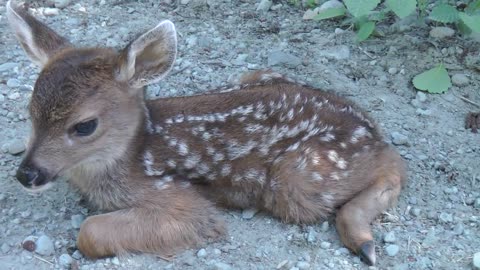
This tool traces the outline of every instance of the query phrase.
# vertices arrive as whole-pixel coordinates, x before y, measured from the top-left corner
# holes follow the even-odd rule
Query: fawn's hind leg
[[[165,190],[161,194],[157,194],[137,207],[130,208],[90,217],[82,224],[77,241],[78,248],[86,257],[97,258],[123,254],[129,252],[137,252],[158,253],[162,255],[171,255],[180,248],[189,248],[210,238],[216,238],[224,233],[223,222],[216,219],[216,212],[209,202],[191,190]]]
[[[371,223],[375,217],[388,208],[395,202],[406,179],[402,160],[395,151],[389,148],[385,148],[378,158],[379,162],[375,164],[376,168],[372,170],[371,176],[373,180],[371,185],[359,193],[339,209],[336,219],[336,227],[343,243],[350,249],[358,254],[367,264],[371,265],[375,264],[375,247],[371,230]]]

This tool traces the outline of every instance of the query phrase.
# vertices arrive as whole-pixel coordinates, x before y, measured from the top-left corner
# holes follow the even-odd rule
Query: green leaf
[[[368,21],[368,22],[361,24],[359,29],[357,33],[357,40],[360,42],[366,40],[373,32],[375,28],[375,23],[371,21]]]
[[[472,16],[462,12],[459,15],[463,23],[467,26],[474,32],[480,33],[480,15],[472,15]]]
[[[387,0],[386,2],[386,6],[392,10],[398,17],[402,18],[406,17],[411,14],[416,10],[416,6],[417,2],[416,0]]]
[[[436,67],[426,71],[418,75],[413,78],[413,83],[414,87],[420,90],[426,91],[430,93],[442,93],[446,91],[452,84],[449,76],[447,71],[442,63]]]
[[[355,17],[360,17],[366,15],[367,15],[374,9],[375,9],[380,2],[380,0],[361,0],[363,1],[357,0],[344,0],[344,4],[345,4],[349,12]]]
[[[320,20],[332,18],[342,16],[344,16],[346,12],[346,9],[342,7],[343,8],[330,8],[322,11],[314,17],[313,16],[313,20]]]
[[[480,11],[480,0],[478,0],[473,2],[469,4],[468,5],[466,9],[465,7],[465,12],[470,15],[478,14]]]
[[[441,4],[439,5],[434,7],[431,12],[429,17],[433,20],[439,22],[446,23],[450,23],[455,22],[459,20],[459,13],[455,7],[445,4]]]

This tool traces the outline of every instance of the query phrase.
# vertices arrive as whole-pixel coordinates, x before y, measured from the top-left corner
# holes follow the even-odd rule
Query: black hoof
[[[364,262],[370,266],[374,265],[376,261],[375,250],[375,245],[373,241],[371,240],[372,241],[367,241],[362,244],[361,244],[360,248],[358,252],[358,255]]]

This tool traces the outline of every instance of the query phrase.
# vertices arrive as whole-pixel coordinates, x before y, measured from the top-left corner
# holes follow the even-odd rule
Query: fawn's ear
[[[6,8],[8,21],[16,36],[21,45],[32,61],[41,67],[43,67],[54,54],[63,48],[71,46],[67,39],[61,36],[41,22],[36,19],[31,15],[22,7],[15,6],[12,1],[8,1]]]
[[[164,20],[155,27],[142,35],[127,46],[120,55],[117,65],[116,77],[118,81],[124,81],[129,83],[132,87],[137,89],[149,84],[157,82],[166,76],[171,69],[175,61],[177,50],[177,43],[176,32],[174,24],[168,20]]]

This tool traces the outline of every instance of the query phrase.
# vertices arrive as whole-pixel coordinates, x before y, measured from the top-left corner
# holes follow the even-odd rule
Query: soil
[[[408,163],[409,183],[400,196],[398,205],[376,219],[373,224],[377,249],[377,265],[370,268],[343,247],[336,232],[333,219],[313,226],[288,225],[262,213],[223,210],[222,214],[228,225],[229,233],[226,239],[180,253],[169,261],[152,255],[142,254],[93,261],[83,258],[75,248],[75,241],[82,218],[92,214],[65,180],[57,181],[54,188],[35,196],[24,191],[13,176],[22,156],[11,154],[21,152],[30,130],[27,104],[39,69],[30,62],[7,25],[5,14],[6,1],[0,0],[0,147],[0,269],[153,269],[473,269],[473,255],[480,251],[480,137],[465,126],[467,112],[478,111],[480,100],[480,54],[478,41],[458,34],[438,40],[428,36],[433,25],[417,24],[410,19],[399,20],[394,18],[378,27],[385,34],[360,43],[355,42],[355,32],[338,21],[315,22],[302,20],[305,9],[291,5],[286,1],[276,1],[268,11],[257,11],[258,0],[107,1],[103,0],[71,1],[55,1],[60,8],[42,16],[45,7],[56,7],[48,1],[32,1],[31,7],[37,17],[78,45],[124,47],[136,35],[154,26],[162,19],[171,19],[177,26],[179,42],[179,56],[171,76],[147,90],[151,97],[197,94],[226,85],[230,79],[245,71],[268,67],[317,87],[334,91],[355,101],[375,118],[385,134],[385,140],[393,143]],[[450,75],[465,75],[444,94],[417,93],[411,82],[414,76],[439,64],[443,62]],[[52,253],[31,252],[22,247],[22,240],[31,236],[23,246],[33,249],[32,240],[42,235],[54,243]]]

